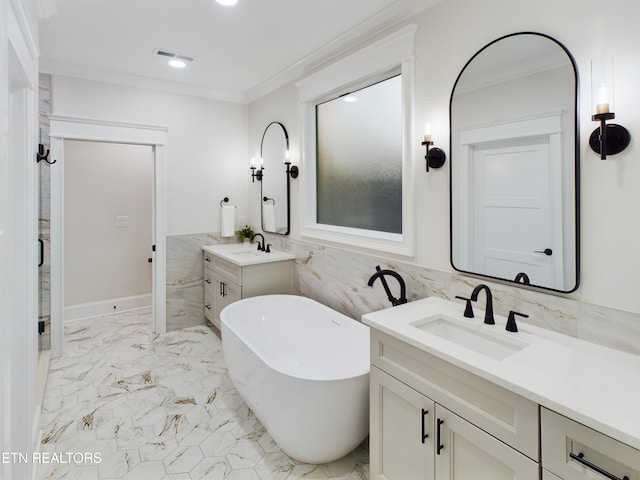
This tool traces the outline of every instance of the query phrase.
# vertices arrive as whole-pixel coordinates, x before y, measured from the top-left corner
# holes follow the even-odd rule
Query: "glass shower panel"
[[[392,233],[402,234],[402,124],[401,75],[391,78],[316,106],[317,147],[317,223],[322,224]]]

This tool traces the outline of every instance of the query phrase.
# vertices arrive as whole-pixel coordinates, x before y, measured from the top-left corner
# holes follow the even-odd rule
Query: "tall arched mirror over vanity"
[[[502,37],[481,48],[464,66],[453,87],[450,102],[450,136],[451,263],[456,270],[501,280],[511,281],[560,292],[573,292],[579,284],[579,193],[577,107],[578,78],[575,63],[568,50],[555,39],[541,33],[521,32]]]
[[[262,231],[282,235],[288,235],[290,230],[290,212],[289,175],[286,167],[289,160],[289,138],[286,128],[282,123],[274,121],[269,124],[264,131],[261,143],[262,174],[261,183],[261,213]]]

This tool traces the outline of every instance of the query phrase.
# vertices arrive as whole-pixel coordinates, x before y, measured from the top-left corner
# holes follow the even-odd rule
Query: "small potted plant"
[[[242,243],[249,243],[254,234],[253,228],[245,224],[245,226],[236,232],[238,237],[244,242]]]

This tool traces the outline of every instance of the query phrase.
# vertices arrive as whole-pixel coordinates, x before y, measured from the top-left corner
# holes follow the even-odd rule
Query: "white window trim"
[[[302,124],[301,176],[303,181],[301,192],[301,237],[355,246],[406,256],[414,256],[415,241],[413,159],[412,137],[413,125],[414,70],[415,66],[414,49],[415,25],[409,25],[395,33],[384,38],[314,74],[298,82]],[[319,224],[316,217],[316,105],[330,94],[399,67],[402,78],[402,233],[398,234]]]

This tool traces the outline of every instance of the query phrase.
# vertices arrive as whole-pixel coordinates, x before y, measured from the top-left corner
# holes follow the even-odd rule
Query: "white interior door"
[[[453,178],[459,200],[456,211],[457,227],[456,263],[462,270],[514,281],[519,272],[526,273],[530,284],[555,289],[565,289],[565,250],[575,239],[574,235],[566,235],[563,217],[574,208],[572,203],[565,204],[562,192],[563,151],[562,146],[562,112],[553,112],[497,124],[490,124],[465,128],[459,133],[460,159],[459,175]],[[566,271],[571,271],[571,265],[567,265]]]
[[[554,251],[554,224],[551,212],[552,199],[550,155],[548,137],[529,137],[523,139],[507,140],[479,146],[473,150],[473,196],[474,251],[475,271],[481,271],[491,276],[514,279],[519,272],[525,272],[534,285],[555,285]]]

